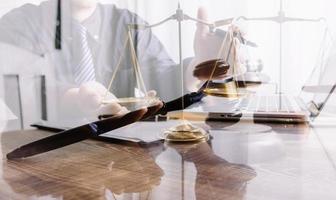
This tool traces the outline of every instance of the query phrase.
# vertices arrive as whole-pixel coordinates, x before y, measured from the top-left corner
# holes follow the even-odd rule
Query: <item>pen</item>
[[[165,115],[169,112],[174,111],[181,110],[189,106],[202,100],[202,98],[206,95],[203,93],[203,89],[207,83],[207,81],[201,88],[198,92],[195,92],[187,94],[181,97],[166,103],[164,101],[163,103],[163,107],[155,114],[158,116],[153,116],[149,118],[143,119],[143,121],[165,121],[168,119]],[[113,115],[101,115],[97,117],[100,120],[111,117],[113,117]],[[184,102],[184,104],[181,103]],[[181,106],[184,105],[184,107]]]
[[[94,138],[102,134],[116,129],[137,121],[141,119],[147,112],[144,108],[136,111],[131,112],[123,116],[116,116],[102,120],[83,125],[72,129],[67,130],[55,135],[50,136],[34,142],[22,146],[7,154],[7,159],[11,160],[29,157],[56,149],[76,143],[90,138]]]
[[[168,120],[168,116],[164,116],[169,112],[174,111],[181,110],[193,104],[201,101],[204,96],[206,96],[206,95],[203,91],[207,86],[209,81],[206,81],[198,90],[197,92],[193,92],[185,95],[181,97],[166,103],[164,102],[163,101],[163,106],[156,114],[156,116],[152,116],[146,119],[143,119],[143,121],[164,121]],[[100,120],[111,117],[113,117],[113,115],[99,115],[98,118]],[[182,101],[184,101],[184,107],[182,107]]]

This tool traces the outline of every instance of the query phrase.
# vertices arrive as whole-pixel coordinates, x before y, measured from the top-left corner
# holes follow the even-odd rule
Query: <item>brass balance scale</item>
[[[159,23],[153,25],[131,24],[128,27],[127,38],[124,45],[124,51],[128,45],[130,46],[133,68],[135,75],[137,88],[143,91],[143,95],[134,97],[120,98],[112,99],[107,97],[114,81],[117,73],[120,68],[123,55],[120,56],[117,66],[114,71],[102,104],[109,104],[115,102],[131,110],[135,110],[141,107],[150,106],[156,103],[160,98],[147,95],[147,90],[142,77],[140,64],[139,64],[133,40],[131,29],[142,30],[158,26],[169,20],[175,20],[178,22],[179,38],[179,53],[181,74],[183,78],[182,45],[182,21],[187,20],[191,20],[209,26],[210,31],[219,26],[228,25],[232,24],[233,19],[223,20],[212,24],[187,16],[183,12],[179,5],[175,14]],[[216,62],[209,79],[203,92],[208,95],[230,98],[238,98],[243,95],[239,90],[239,83],[235,80],[235,76],[238,63],[237,53],[236,49],[237,41],[236,37],[239,32],[234,32],[230,27],[221,45],[221,47],[217,57],[225,57],[226,62],[229,63],[230,56],[233,56],[233,66],[231,66],[232,70],[230,75],[222,80],[212,80],[215,71],[217,67],[217,63]],[[193,124],[185,119],[183,111],[182,110],[181,122],[179,125],[166,129],[158,136],[168,142],[194,142],[205,141],[209,139],[209,134],[204,129]],[[182,95],[184,92],[183,80],[181,80],[182,86]],[[228,44],[229,44],[229,48],[223,48]],[[183,104],[181,108],[185,108]]]

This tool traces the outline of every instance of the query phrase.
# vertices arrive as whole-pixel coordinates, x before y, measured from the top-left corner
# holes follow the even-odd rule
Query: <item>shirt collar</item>
[[[96,9],[92,15],[88,18],[82,22],[82,24],[87,30],[90,36],[96,40],[97,41],[99,40],[100,34],[101,20],[102,22],[101,15],[101,9],[99,5],[97,5]]]

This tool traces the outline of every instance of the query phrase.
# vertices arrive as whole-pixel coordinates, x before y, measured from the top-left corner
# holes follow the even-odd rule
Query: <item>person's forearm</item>
[[[189,92],[194,92],[198,90],[204,82],[193,76],[193,74],[195,67],[198,63],[198,61],[194,58],[192,58],[192,59],[188,65],[187,64],[184,77],[185,81],[185,87],[188,91]]]

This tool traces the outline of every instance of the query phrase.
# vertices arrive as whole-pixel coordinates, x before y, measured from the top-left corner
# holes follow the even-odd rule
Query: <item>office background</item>
[[[284,92],[296,94],[307,78],[312,69],[315,65],[318,58],[318,52],[322,44],[323,36],[326,27],[323,23],[289,22],[283,25],[283,73],[285,81],[283,88]],[[280,0],[240,0],[236,1],[224,0],[213,0],[209,1],[199,0],[182,0],[180,2],[182,7],[187,14],[191,16],[197,16],[197,8],[202,5],[208,8],[210,20],[216,20],[239,16],[258,17],[269,17],[277,15],[280,7]],[[248,33],[248,37],[259,45],[259,49],[248,49],[252,59],[256,60],[260,58],[263,62],[264,68],[264,72],[270,75],[272,79],[276,82],[278,78],[279,58],[279,24],[272,22],[242,22],[241,24]],[[323,17],[327,19],[328,27],[332,35],[336,27],[335,19],[333,9],[335,2],[331,0],[283,0],[283,7],[288,17],[312,18],[318,18]],[[151,24],[159,21],[174,13],[178,2],[178,0],[101,0],[102,3],[115,3],[118,7],[127,8],[137,13]],[[166,47],[171,56],[177,61],[178,59],[177,44],[177,31],[175,22],[171,22],[163,26],[154,29],[155,34],[159,37]],[[186,22],[184,26],[183,49],[184,57],[189,57],[193,55],[193,37],[196,25],[192,22]],[[13,9],[27,3],[38,4],[44,0],[13,0],[9,1],[2,1],[0,8],[0,16]]]
[[[326,44],[331,44],[336,27],[335,16],[333,9],[336,3],[332,0],[283,0],[283,8],[287,17],[293,17],[315,19],[322,17],[326,19],[326,23],[322,22],[317,23],[305,22],[286,22],[283,26],[282,58],[283,72],[282,70],[283,79],[282,92],[297,95],[302,86],[308,78],[313,68],[319,65],[320,54],[320,48],[325,49]],[[235,1],[229,0],[180,0],[181,6],[185,13],[196,18],[198,7],[204,6],[208,9],[210,22],[211,21],[241,16],[252,17],[270,17],[277,16],[280,9],[280,0],[239,0]],[[259,48],[248,48],[248,54],[247,58],[253,63],[260,59],[264,67],[263,72],[269,75],[273,83],[279,84],[279,67],[280,63],[279,56],[279,24],[274,22],[246,22],[242,21],[238,24],[246,31],[248,39],[258,44]],[[129,9],[137,13],[143,18],[151,24],[159,21],[173,14],[177,8],[178,0],[100,0],[101,3],[111,4],[115,4],[119,7]],[[170,22],[152,30],[158,36],[174,60],[178,63],[178,46],[177,27],[176,22]],[[193,57],[193,43],[196,27],[194,22],[185,22],[183,26],[183,54],[184,58]],[[26,3],[39,4],[42,0],[7,0],[1,2],[0,9],[0,16]],[[327,39],[324,43],[324,35],[327,27]],[[331,52],[336,51],[331,48]]]

